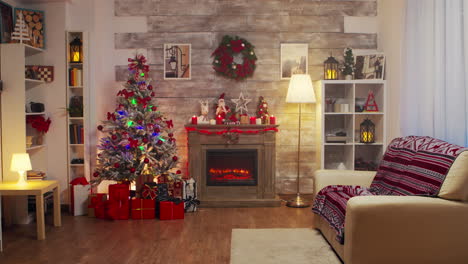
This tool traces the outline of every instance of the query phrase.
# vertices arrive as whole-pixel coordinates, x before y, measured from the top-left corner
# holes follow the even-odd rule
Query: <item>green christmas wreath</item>
[[[257,58],[254,50],[254,46],[246,40],[237,36],[233,36],[225,35],[217,49],[211,54],[214,56],[213,63],[213,69],[219,74],[232,79],[241,80],[252,76],[256,67],[256,62]],[[238,61],[241,55],[242,59],[242,62]]]

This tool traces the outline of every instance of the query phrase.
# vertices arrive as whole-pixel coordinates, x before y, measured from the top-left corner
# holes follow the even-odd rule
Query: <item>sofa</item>
[[[395,139],[389,145],[376,172],[365,171],[319,170],[314,173],[314,225],[322,234],[345,264],[429,264],[433,263],[462,264],[468,263],[468,153],[467,149],[434,138],[410,136]],[[337,207],[345,211],[340,212]]]

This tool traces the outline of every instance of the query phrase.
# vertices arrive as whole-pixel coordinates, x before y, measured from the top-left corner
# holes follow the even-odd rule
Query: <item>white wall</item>
[[[379,0],[378,5],[378,19],[379,25],[378,44],[379,50],[384,52],[386,56],[386,77],[388,90],[387,91],[387,142],[401,135],[400,130],[400,96],[402,72],[402,44],[404,32],[404,21],[406,0]]]

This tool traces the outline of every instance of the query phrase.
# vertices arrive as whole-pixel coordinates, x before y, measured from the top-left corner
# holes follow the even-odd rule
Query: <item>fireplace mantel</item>
[[[188,136],[188,161],[189,173],[197,182],[197,194],[202,207],[252,207],[279,206],[280,202],[275,193],[275,187],[276,133],[278,125],[210,125],[186,125]],[[257,186],[207,186],[207,177],[206,156],[208,150],[257,150]]]

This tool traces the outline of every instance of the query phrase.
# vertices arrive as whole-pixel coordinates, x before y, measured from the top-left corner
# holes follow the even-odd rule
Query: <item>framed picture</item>
[[[300,43],[282,43],[281,46],[281,56],[280,69],[281,79],[290,79],[293,74],[308,74],[308,44]]]
[[[45,19],[43,11],[25,9],[19,8],[15,8],[14,13],[14,30],[12,34],[12,42],[17,43],[24,43],[34,47],[44,49],[45,47],[45,27],[44,23]]]
[[[4,2],[0,1],[0,42],[3,43],[10,43],[11,39],[11,34],[13,30],[13,10],[11,6]]]
[[[356,55],[355,60],[355,79],[383,79],[385,71],[385,58],[384,54],[380,53],[376,53],[374,54],[370,54]]]
[[[164,44],[164,80],[191,80],[191,44]]]

